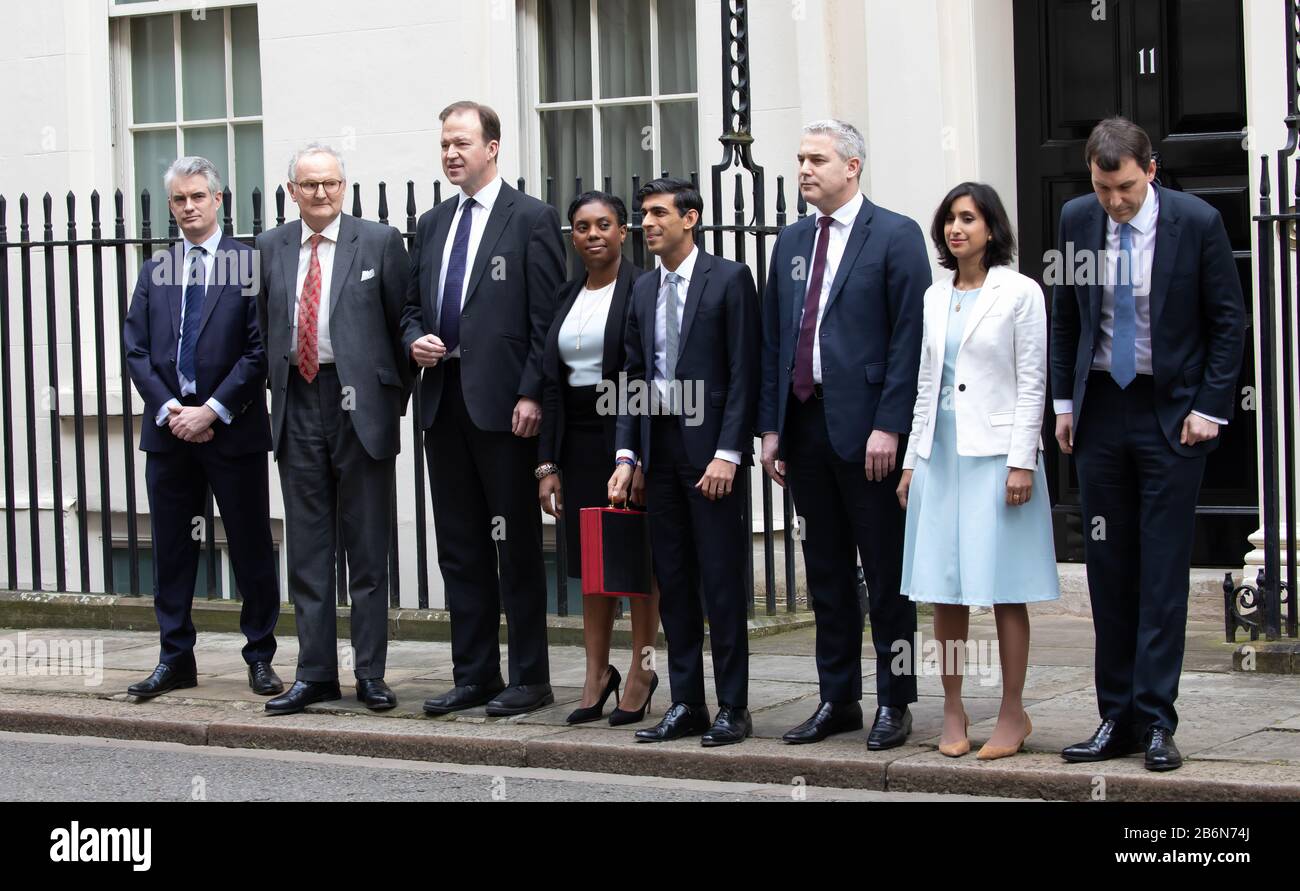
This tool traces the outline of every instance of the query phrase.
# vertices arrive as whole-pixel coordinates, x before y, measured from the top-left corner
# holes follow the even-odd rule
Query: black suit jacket
[[[1165,436],[1174,452],[1191,457],[1217,448],[1217,438],[1188,447],[1180,443],[1182,424],[1192,410],[1223,419],[1232,419],[1244,346],[1245,316],[1243,293],[1228,237],[1220,215],[1212,206],[1195,196],[1152,185],[1158,189],[1159,208],[1150,293],[1151,345],[1156,413]],[[1054,285],[1050,349],[1053,398],[1073,400],[1076,435],[1100,328],[1102,296],[1101,271],[1089,282],[1075,282],[1074,270],[1066,270],[1065,282]],[[1058,249],[1065,260],[1089,250],[1097,258],[1106,245],[1106,213],[1094,195],[1084,195],[1071,200],[1062,209]]]
[[[558,214],[552,207],[503,183],[492,209],[470,271],[460,324],[461,356],[461,384],[467,409],[475,425],[485,431],[510,432],[515,406],[521,396],[542,401],[542,355],[553,318],[555,290],[565,278],[564,251]],[[460,199],[459,193],[421,216],[411,254],[410,280],[402,319],[404,347],[409,359],[411,345],[427,333],[437,333],[439,280],[445,246]],[[427,430],[437,415],[445,369],[441,363],[424,371],[418,395],[420,425]]]
[[[559,288],[554,302],[558,308],[548,335],[542,361],[543,381],[543,413],[538,452],[538,463],[558,462],[561,455],[565,428],[564,392],[567,387],[567,371],[559,355],[558,340],[560,329],[586,283],[585,275],[564,283]],[[626,359],[624,335],[633,284],[643,272],[624,257],[620,264],[603,335],[602,379],[616,386],[619,372],[623,370]],[[603,416],[607,454],[612,458],[616,448],[617,413],[608,413]]]
[[[820,329],[820,350],[826,424],[832,446],[842,460],[863,463],[868,438],[874,429],[905,434],[911,430],[920,362],[923,297],[932,280],[925,240],[916,221],[877,206],[864,197],[828,295]],[[781,454],[784,458],[784,427],[802,315],[811,271],[816,225],[814,214],[782,230],[774,247],[763,307],[762,389],[759,404],[759,432],[781,433]]]
[[[224,454],[236,455],[269,450],[271,443],[265,396],[267,361],[257,317],[258,278],[254,250],[225,236],[219,243],[203,305],[196,349],[196,395],[200,404],[213,397],[234,416],[231,424],[215,421],[211,446]],[[145,405],[139,449],[148,452],[167,452],[181,444],[167,426],[158,427],[155,419],[162,406],[172,399],[181,400],[177,363],[184,275],[184,241],[145,263],[141,269],[123,330],[128,372]]]
[[[751,465],[758,393],[760,329],[758,299],[753,277],[747,266],[699,250],[692,274],[682,318],[676,374],[685,386],[702,390],[703,404],[695,406],[699,416],[677,418],[691,464],[704,469],[720,449],[741,452],[743,465]],[[633,287],[625,337],[626,360],[625,369],[629,386],[640,380],[648,393],[654,374],[656,306],[662,271],[639,278]],[[636,452],[647,472],[651,466],[649,417],[645,412],[619,416],[616,446]]]
[[[401,343],[400,319],[407,288],[409,264],[401,234],[393,227],[343,214],[335,250],[328,298],[330,338],[340,384],[354,396],[350,410],[351,425],[368,455],[377,460],[393,457],[400,453],[400,418],[404,414],[413,381],[413,366]],[[272,426],[276,455],[282,442],[289,375],[297,373],[290,364],[295,308],[299,298],[296,281],[301,247],[302,224],[299,219],[264,233],[257,238],[263,284],[259,306],[270,362],[270,384],[272,392]]]

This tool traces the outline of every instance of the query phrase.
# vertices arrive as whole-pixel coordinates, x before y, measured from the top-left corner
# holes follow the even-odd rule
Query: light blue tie
[[[1119,273],[1114,288],[1114,309],[1111,366],[1111,376],[1122,390],[1136,378],[1136,315],[1133,282],[1136,271],[1131,242],[1131,226],[1127,223],[1122,223],[1119,230],[1121,255],[1117,269]]]
[[[676,369],[679,352],[681,322],[678,304],[679,284],[683,279],[673,271],[665,274],[662,291],[665,301],[665,366],[664,373],[668,391],[669,410],[676,415],[678,409],[677,390],[674,382],[676,378]]]

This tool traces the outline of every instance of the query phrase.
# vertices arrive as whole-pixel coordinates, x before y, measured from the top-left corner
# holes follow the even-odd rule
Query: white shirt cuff
[[[738,451],[718,449],[715,453],[714,458],[727,461],[738,466],[741,462],[741,453]]]
[[[233,414],[214,398],[210,398],[204,404],[213,410],[224,423],[228,425],[232,423],[233,419]]]
[[[640,464],[639,460],[634,452],[630,450],[623,449],[616,452],[616,459],[628,458],[635,462],[638,466]]]
[[[1073,400],[1067,400],[1055,399],[1053,402],[1053,411],[1057,415],[1073,414]]]
[[[181,408],[181,404],[177,399],[173,398],[167,401],[160,409],[155,419],[157,427],[162,427],[167,425],[170,412],[170,408],[174,405]]]
[[[1219,418],[1205,414],[1194,409],[1191,413],[1196,415],[1202,418],[1213,422],[1221,426],[1228,425],[1228,420]]]

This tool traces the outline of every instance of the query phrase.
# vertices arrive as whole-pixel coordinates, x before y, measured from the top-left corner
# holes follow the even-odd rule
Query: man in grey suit
[[[302,218],[258,236],[262,280],[259,313],[270,369],[273,451],[279,466],[285,508],[289,593],[294,601],[300,648],[296,681],[288,692],[266,704],[272,714],[296,713],[312,703],[340,698],[334,585],[336,556],[347,561],[357,698],[371,710],[394,708],[397,699],[384,680],[387,639],[388,571],[396,455],[400,448],[399,424],[409,396],[414,373],[398,335],[410,264],[400,233],[391,227],[341,214],[347,181],[342,158],[330,147],[313,143],[296,154],[290,164],[288,188]],[[336,540],[340,520],[343,542]]]

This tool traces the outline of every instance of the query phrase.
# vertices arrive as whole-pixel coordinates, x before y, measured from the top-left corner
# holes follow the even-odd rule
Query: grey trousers
[[[385,672],[389,585],[388,568],[396,458],[376,460],[367,453],[353,429],[334,365],[325,365],[309,385],[294,368],[290,372],[283,433],[277,457],[285,506],[289,594],[295,607],[299,644],[298,681],[332,681],[338,679],[339,665],[336,625],[336,552],[346,556],[351,609],[352,667],[357,679],[381,678]],[[341,519],[343,542],[336,541]]]

